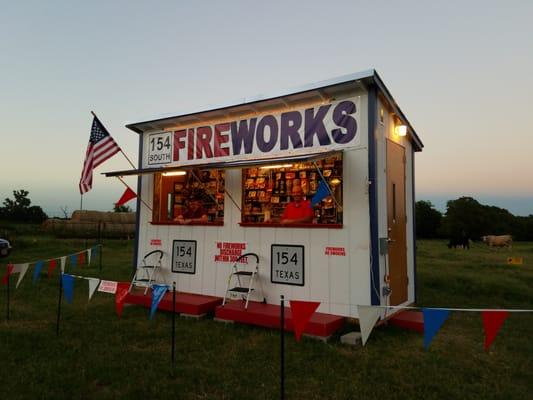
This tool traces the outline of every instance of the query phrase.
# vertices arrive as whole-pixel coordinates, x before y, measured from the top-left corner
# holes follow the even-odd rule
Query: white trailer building
[[[175,283],[180,292],[225,298],[233,263],[241,254],[256,253],[260,261],[251,299],[278,305],[281,293],[288,299],[319,301],[321,313],[357,318],[357,305],[402,305],[413,303],[416,299],[414,156],[424,146],[375,70],[370,70],[270,95],[250,98],[238,103],[183,112],[126,125],[139,136],[139,170],[107,172],[108,176],[138,175],[138,192],[145,203],[138,201],[135,265],[148,252],[158,249],[165,253],[161,281]],[[283,220],[285,209],[299,191],[309,200],[314,199],[309,221],[290,224]],[[202,216],[195,218],[187,202],[199,199]],[[255,266],[255,260],[245,257],[240,260],[244,269]]]

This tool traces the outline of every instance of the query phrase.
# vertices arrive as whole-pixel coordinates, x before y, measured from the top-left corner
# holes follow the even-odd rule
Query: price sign
[[[173,240],[172,267],[172,272],[180,273],[195,274],[196,268],[196,248],[197,242],[190,240]]]
[[[171,132],[163,132],[161,133],[156,133],[148,135],[148,165],[153,165],[170,163],[172,160],[172,141]]]
[[[271,247],[271,282],[290,285],[304,286],[304,246],[298,245],[281,245],[273,244]]]

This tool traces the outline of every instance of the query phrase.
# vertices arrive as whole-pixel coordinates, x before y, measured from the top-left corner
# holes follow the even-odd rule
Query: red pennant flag
[[[7,285],[9,278],[12,274],[13,273],[14,265],[12,264],[8,264],[6,268],[6,272],[2,280],[2,284],[5,285]]]
[[[121,318],[124,302],[128,294],[130,283],[124,282],[119,282],[115,293],[115,299],[116,311],[119,318],[120,319]]]
[[[80,267],[82,267],[85,261],[85,252],[82,252],[78,254],[78,265],[79,263]]]
[[[500,330],[509,314],[509,311],[482,311],[482,315],[483,325],[485,332],[485,342],[484,346],[486,352],[488,350],[495,339],[499,331]]]
[[[55,259],[51,259],[53,260],[50,260],[48,271],[48,278],[51,278],[52,274],[55,269],[57,264]]]
[[[320,302],[296,301],[291,300],[290,305],[294,330],[296,341],[300,341],[301,336],[312,315],[320,305]]]
[[[121,197],[116,204],[117,207],[126,203],[132,199],[137,197],[136,193],[131,189],[128,186],[125,191]]]

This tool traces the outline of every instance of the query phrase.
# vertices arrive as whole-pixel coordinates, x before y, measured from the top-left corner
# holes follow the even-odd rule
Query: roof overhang
[[[107,177],[119,177],[137,175],[142,175],[162,173],[177,171],[217,169],[225,169],[246,168],[283,162],[283,163],[294,162],[311,162],[326,158],[342,152],[342,150],[333,150],[333,151],[310,153],[306,154],[284,156],[272,158],[250,159],[244,159],[213,163],[186,165],[175,165],[167,167],[149,168],[106,172],[102,173]]]
[[[225,104],[211,106],[162,115],[133,122],[126,123],[126,127],[139,134],[146,132],[153,132],[171,130],[179,126],[188,126],[213,123],[218,120],[238,118],[246,115],[266,113],[285,108],[291,108],[324,101],[332,101],[337,97],[361,89],[365,89],[374,84],[383,95],[395,114],[408,128],[408,134],[412,139],[416,151],[421,151],[423,144],[376,71],[372,69],[369,70],[330,79],[270,94],[254,96]]]

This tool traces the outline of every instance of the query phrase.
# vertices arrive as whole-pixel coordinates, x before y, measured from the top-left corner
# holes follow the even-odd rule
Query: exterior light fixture
[[[186,172],[184,171],[172,171],[170,172],[164,172],[162,175],[166,177],[169,176],[181,176],[186,175]]]
[[[260,169],[272,169],[285,168],[289,168],[293,166],[293,164],[279,164],[277,165],[273,165],[261,166]]]
[[[395,128],[395,134],[401,137],[403,137],[407,135],[407,126],[405,125],[397,125]]]

